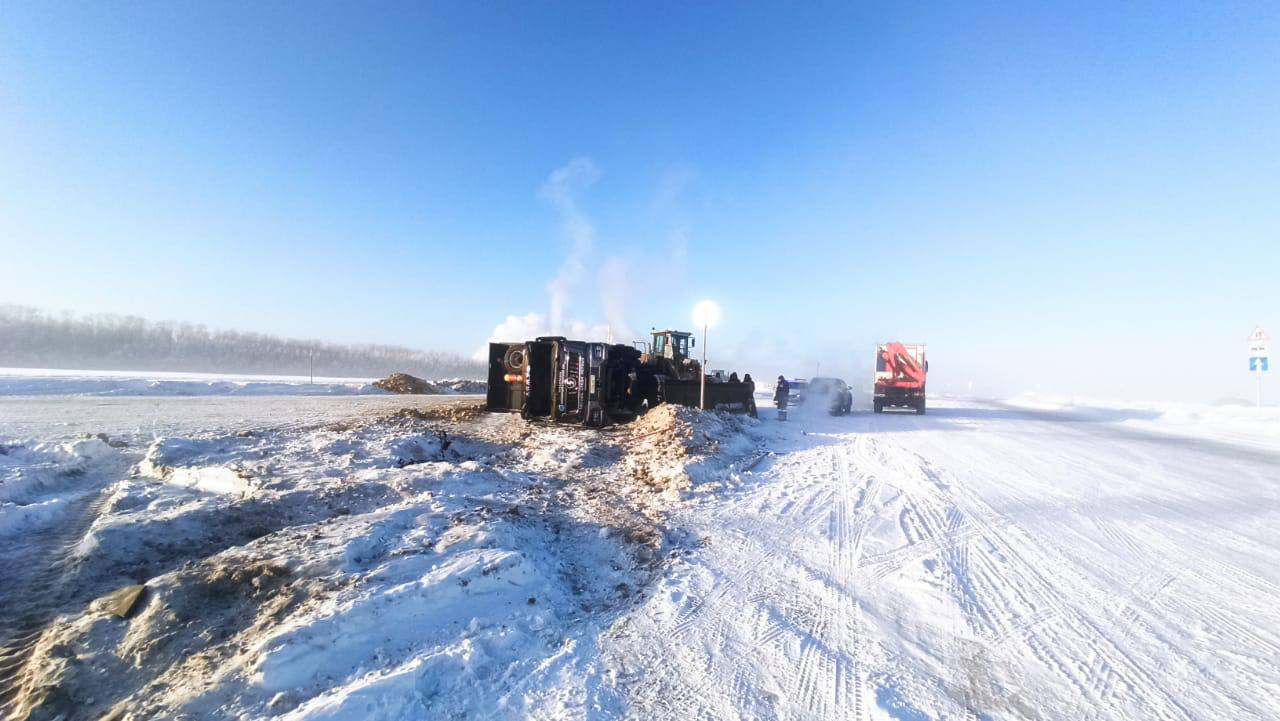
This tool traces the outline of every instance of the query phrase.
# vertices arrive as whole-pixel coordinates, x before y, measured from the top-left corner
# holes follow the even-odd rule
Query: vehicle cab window
[[[690,338],[686,336],[676,336],[673,340],[675,347],[676,354],[682,357],[688,357],[690,354],[689,342]]]
[[[667,336],[659,335],[654,336],[653,348],[653,352],[655,356],[663,357],[667,356]]]

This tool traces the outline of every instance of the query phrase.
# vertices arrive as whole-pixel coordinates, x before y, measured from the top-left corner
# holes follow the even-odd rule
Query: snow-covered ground
[[[607,652],[632,686],[632,698],[649,718],[1150,719],[1276,718],[1280,713],[1280,572],[1273,561],[1280,550],[1280,449],[1236,446],[1209,437],[1193,439],[1134,429],[1121,411],[1047,414],[976,403],[938,402],[928,416],[860,414],[852,418],[808,417],[784,430],[775,425],[769,444],[779,453],[755,468],[758,479],[721,504],[684,510],[672,521],[711,541],[682,568],[663,578],[645,608],[623,619]]]
[[[1274,448],[1280,445],[1280,406],[1266,405],[1259,407],[1245,403],[1218,404],[1131,402],[1124,403],[1091,399],[1086,401],[1039,394],[1023,394],[1000,405],[1053,412],[1065,419],[1082,418],[1115,422],[1124,427],[1197,438],[1211,438],[1237,444]]]
[[[476,413],[453,399],[382,397],[340,413],[341,398],[105,399],[0,399],[0,500],[22,520],[0,525],[4,564],[16,572],[0,592],[9,656],[0,655],[1,701],[33,718],[97,718],[115,708],[149,718],[414,719],[418,718],[1149,719],[1270,719],[1280,716],[1280,574],[1274,562],[1280,547],[1280,417],[1263,409],[1147,405],[1136,407],[934,400],[928,416],[859,413],[835,418],[805,407],[781,424],[764,408],[761,421],[662,407],[631,426],[603,432],[522,423],[516,416]],[[148,589],[128,620],[104,614],[93,600],[132,582]],[[112,426],[157,401],[169,402],[163,424]],[[79,421],[104,400],[145,404],[116,409],[96,423]],[[281,422],[288,403],[308,422]],[[47,412],[61,420],[5,422]]]
[[[383,393],[371,385],[374,379],[356,378],[311,378],[304,376],[279,376],[129,371],[98,371],[20,368],[0,368],[0,396],[74,395],[127,396],[276,395],[350,395]]]
[[[147,397],[230,396],[323,396],[380,395],[387,392],[373,386],[374,379],[353,378],[220,374],[134,371],[97,371],[0,367],[0,396],[143,396]],[[434,381],[442,392],[471,393],[475,383],[458,379]]]

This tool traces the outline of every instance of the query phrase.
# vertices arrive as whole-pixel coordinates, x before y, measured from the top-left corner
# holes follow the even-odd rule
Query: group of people
[[[783,375],[779,375],[777,379],[773,400],[779,409],[785,409],[788,404],[790,392],[790,385]],[[748,372],[740,381],[751,385],[752,390],[754,391],[754,381]],[[728,382],[735,383],[739,382],[739,378],[736,372],[733,372],[729,375]]]

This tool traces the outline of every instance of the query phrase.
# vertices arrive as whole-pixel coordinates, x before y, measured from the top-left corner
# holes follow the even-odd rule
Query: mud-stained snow
[[[83,425],[0,424],[0,552],[13,580],[0,593],[9,615],[0,629],[0,704],[32,719],[98,718],[115,710],[143,718],[417,719],[421,718],[654,719],[1270,719],[1280,716],[1280,571],[1280,435],[1275,411],[1233,407],[1064,403],[1024,398],[1008,403],[931,400],[929,415],[856,413],[839,418],[802,406],[783,424],[765,407],[760,420],[667,406],[607,432],[534,424],[461,405],[391,398],[338,415],[328,399],[241,399],[239,406],[198,398],[172,401],[173,420],[141,433],[106,425],[100,438]],[[147,589],[130,618],[111,617],[96,599],[134,582]],[[278,423],[280,403],[296,403],[301,422]],[[236,426],[230,411],[271,409]],[[24,401],[12,408],[70,408]],[[50,430],[37,438],[9,428]]]
[[[15,660],[0,686],[8,709],[31,719],[99,716],[126,709],[139,718],[211,718],[384,719],[562,714],[578,717],[593,708],[625,709],[626,696],[582,672],[596,660],[596,640],[603,629],[636,605],[688,541],[664,522],[666,508],[696,490],[743,442],[756,421],[664,410],[640,425],[607,431],[528,425],[516,416],[482,414],[474,402],[422,406],[308,426],[247,426],[239,431],[140,436],[113,446],[101,437],[59,444],[12,440],[5,448],[13,483],[7,485],[29,523],[2,527],[17,542],[28,525],[50,536],[21,550],[57,574],[32,574],[0,592],[6,607],[21,607],[24,624],[0,624],[6,658]],[[146,583],[146,593],[127,621],[105,613],[104,596],[131,583]],[[81,508],[58,519],[31,519],[47,501]],[[56,485],[21,480],[29,476],[74,479],[59,497]],[[648,457],[657,443],[680,452],[664,459]]]

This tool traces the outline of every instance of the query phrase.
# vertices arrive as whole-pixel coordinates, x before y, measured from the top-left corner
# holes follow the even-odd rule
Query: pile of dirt
[[[663,404],[651,410],[627,428],[624,443],[627,453],[625,461],[630,472],[637,478],[669,495],[677,494],[706,478],[717,460],[724,461],[730,459],[752,442],[743,431],[755,420],[745,416],[713,411],[708,411],[672,404]]]
[[[399,394],[438,394],[442,391],[434,384],[423,379],[404,373],[394,373],[386,378],[374,382],[373,386],[382,390]]]
[[[384,379],[375,381],[372,385],[377,388],[394,393],[405,394],[483,394],[487,391],[487,383],[483,381],[460,379],[446,379],[432,382],[404,373],[394,373]]]
[[[267,629],[277,627],[315,590],[317,603],[327,594],[323,582],[294,578],[286,564],[270,558],[255,557],[265,551],[264,547],[246,547],[190,564],[150,581],[130,618],[124,619],[111,615],[99,600],[79,617],[63,616],[48,627],[33,651],[22,680],[18,718],[34,721],[80,718],[118,719],[171,717],[168,711],[202,695],[213,682],[225,679],[251,664],[255,643]]]
[[[386,417],[385,420],[408,423],[426,421],[450,421],[460,423],[469,422],[485,415],[485,406],[482,402],[451,401],[447,403],[434,404],[423,408],[402,408]]]

